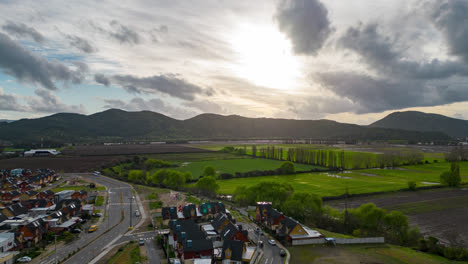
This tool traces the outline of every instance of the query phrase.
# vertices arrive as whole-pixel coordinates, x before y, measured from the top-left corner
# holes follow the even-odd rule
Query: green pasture
[[[202,175],[203,171],[206,166],[211,166],[215,168],[218,174],[225,173],[235,174],[237,172],[245,172],[258,170],[262,171],[267,170],[274,170],[280,167],[284,161],[273,160],[257,158],[250,158],[246,159],[239,159],[217,160],[189,162],[178,163],[179,167],[171,168],[172,169],[184,172],[186,171],[190,171],[195,179]],[[313,169],[322,169],[318,166],[300,164],[295,164],[296,171],[309,171]]]
[[[227,180],[218,180],[220,186],[219,193],[224,194],[232,194],[237,187],[241,186],[245,186],[249,187],[263,181],[273,181],[291,184],[296,192],[307,192],[316,194],[320,196],[332,196],[341,195],[345,193],[347,187],[350,194],[393,191],[408,188],[408,181],[415,181],[418,187],[439,184],[439,177],[442,172],[449,170],[450,163],[444,162],[442,163],[428,164],[413,166],[406,166],[399,169],[377,169],[355,170],[342,173],[307,173],[292,175],[262,176],[263,177],[242,178]],[[468,162],[464,162],[460,164],[460,172],[463,182],[468,182]]]

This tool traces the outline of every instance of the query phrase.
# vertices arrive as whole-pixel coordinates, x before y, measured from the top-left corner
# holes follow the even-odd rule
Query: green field
[[[424,253],[404,247],[395,246],[386,244],[380,245],[344,245],[333,247],[319,245],[313,246],[299,246],[289,247],[288,249],[291,254],[291,259],[290,263],[299,263],[303,264],[320,263],[363,263],[408,264],[438,264],[461,263],[468,263],[466,262],[461,262],[451,261],[440,256]]]
[[[179,167],[171,168],[172,169],[185,172],[186,171],[190,171],[195,179],[202,175],[203,171],[206,166],[211,166],[215,168],[218,174],[225,173],[235,174],[237,172],[245,172],[257,170],[263,171],[266,170],[274,170],[280,167],[284,161],[273,160],[256,158],[246,158],[244,159],[213,160],[208,161],[186,162],[182,163],[178,163]],[[316,166],[300,164],[295,164],[296,171],[309,171],[313,169],[323,169],[323,168]]]
[[[347,173],[308,173],[292,175],[265,176],[261,177],[235,179],[218,181],[220,188],[219,193],[224,194],[232,194],[237,187],[242,186],[251,186],[263,181],[273,181],[287,183],[291,184],[296,192],[307,192],[314,193],[320,196],[332,196],[344,194],[347,187],[350,194],[377,192],[394,191],[401,189],[408,188],[407,182],[410,180],[416,182],[418,187],[423,186],[430,186],[439,183],[439,175],[444,171],[449,170],[450,163],[445,162],[443,163],[429,164],[413,166],[406,166],[400,169],[374,169],[350,171]],[[460,164],[460,172],[463,182],[468,182],[468,162],[464,162]]]

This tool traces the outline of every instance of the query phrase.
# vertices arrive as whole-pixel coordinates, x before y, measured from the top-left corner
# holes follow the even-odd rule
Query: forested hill
[[[451,139],[446,135],[438,132],[422,132],[370,127],[339,123],[334,121],[324,120],[301,120],[258,118],[248,118],[234,115],[226,116],[211,114],[203,114],[187,120],[177,120],[151,111],[129,112],[116,109],[111,109],[106,111],[90,115],[62,113],[36,119],[24,119],[10,123],[1,123],[0,128],[0,141],[6,141],[16,143],[26,143],[39,142],[42,136],[45,142],[97,142],[147,140],[163,140],[218,139],[253,139],[280,138],[284,139],[299,138],[355,140],[406,140],[415,142],[424,141],[443,141]]]
[[[374,127],[400,129],[418,131],[424,131],[441,132],[455,138],[464,138],[468,137],[468,121],[449,117],[437,114],[431,114],[414,111],[409,111],[405,112],[395,112],[380,120],[370,125],[370,127]]]

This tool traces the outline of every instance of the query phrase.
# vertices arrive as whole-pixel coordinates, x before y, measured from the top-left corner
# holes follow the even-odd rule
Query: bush
[[[408,181],[408,188],[413,191],[417,190],[416,189],[416,182],[414,181]]]
[[[286,161],[285,163],[284,161],[280,167],[280,172],[283,174],[294,174],[295,172],[295,168],[293,163],[289,161]]]

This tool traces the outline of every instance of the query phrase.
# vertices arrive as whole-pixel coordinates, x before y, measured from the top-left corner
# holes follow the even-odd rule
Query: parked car
[[[263,241],[259,241],[258,243],[261,248],[263,248],[264,244]]]
[[[141,237],[138,242],[138,243],[140,246],[144,245],[144,241]]]
[[[275,240],[268,240],[268,243],[273,246],[277,245],[276,244]]]
[[[22,263],[30,262],[32,260],[31,258],[27,256],[24,256],[20,258],[16,261]]]
[[[81,229],[74,229],[70,231],[72,232],[70,233],[81,233]]]
[[[140,214],[138,210],[135,211],[135,216],[138,217],[140,216]]]
[[[280,256],[282,257],[286,256],[286,253],[284,249],[281,249],[280,252]]]
[[[101,217],[102,215],[102,213],[97,213],[93,214],[93,217]]]
[[[90,228],[88,230],[88,232],[92,232],[96,231],[98,227],[96,226],[98,225],[94,225],[90,226]]]

